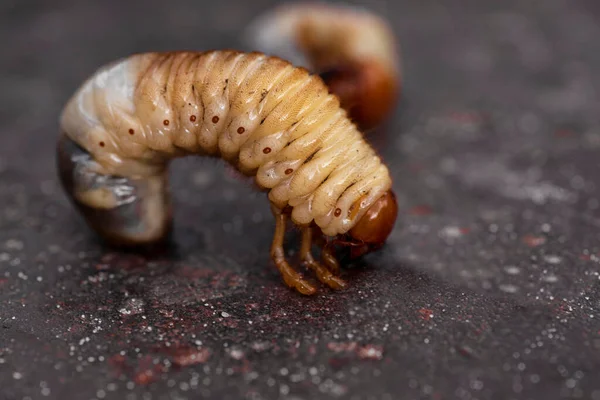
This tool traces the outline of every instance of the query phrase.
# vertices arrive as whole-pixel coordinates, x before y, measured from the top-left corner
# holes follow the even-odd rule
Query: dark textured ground
[[[407,82],[403,101],[391,122],[372,139],[389,163],[402,206],[401,217],[385,250],[344,271],[351,288],[342,294],[323,291],[314,298],[304,298],[286,289],[269,261],[268,248],[274,224],[266,201],[220,166],[187,158],[174,163],[172,175],[177,208],[174,250],[155,259],[103,249],[65,199],[56,181],[53,152],[58,113],[70,94],[98,65],[136,51],[238,47],[241,31],[251,17],[271,5],[268,1],[239,2],[159,1],[47,1],[3,0],[0,6],[0,265],[0,399],[7,399],[301,399],[600,399],[600,180],[598,176],[600,141],[600,46],[600,8],[596,0],[421,1],[373,2],[372,8],[389,16],[401,41]]]

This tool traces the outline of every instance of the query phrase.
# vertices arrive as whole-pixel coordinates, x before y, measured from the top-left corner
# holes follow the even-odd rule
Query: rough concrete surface
[[[311,299],[286,290],[267,252],[274,226],[267,201],[220,164],[196,159],[177,160],[171,170],[176,216],[171,249],[155,255],[125,253],[103,247],[72,208],[58,185],[53,161],[59,110],[78,85],[100,65],[136,51],[240,47],[242,31],[252,17],[276,3],[267,1],[48,1],[3,0],[0,5],[0,316],[0,399],[437,399],[600,399],[600,181],[598,177],[600,142],[600,47],[600,8],[597,1],[538,0],[372,1],[367,6],[389,18],[401,43],[406,85],[396,114],[370,138],[389,164],[401,206],[400,218],[386,248],[343,270],[350,289],[336,294],[323,288]]]

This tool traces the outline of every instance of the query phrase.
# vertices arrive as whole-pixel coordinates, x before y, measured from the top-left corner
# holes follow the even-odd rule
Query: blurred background
[[[594,0],[418,1],[351,1],[387,18],[400,45],[404,82],[402,98],[392,117],[369,138],[389,165],[402,210],[387,247],[344,271],[351,288],[335,294],[324,288],[311,299],[286,290],[267,253],[274,228],[267,201],[220,164],[197,159],[177,160],[171,170],[176,215],[172,251],[154,257],[105,249],[71,207],[58,184],[53,160],[59,113],[75,89],[101,65],[136,52],[168,50],[244,49],[243,33],[251,19],[283,2],[267,1],[53,1],[3,0],[0,5],[0,256],[0,399],[189,399],[202,397],[220,399],[419,399],[600,399],[600,322],[599,208],[600,88],[600,3]]]

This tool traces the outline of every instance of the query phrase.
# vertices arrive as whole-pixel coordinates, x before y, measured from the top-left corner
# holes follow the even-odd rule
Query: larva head
[[[329,69],[319,74],[332,93],[338,96],[341,106],[348,111],[351,118],[363,129],[372,128],[381,123],[390,112],[396,102],[399,95],[399,85],[398,78],[377,61],[368,61],[349,65],[345,65]]]
[[[393,229],[398,213],[398,207],[396,197],[393,191],[389,190],[375,202],[357,222],[352,229],[348,232],[346,236],[348,240],[342,240],[337,242],[345,246],[349,247],[351,258],[356,258],[375,250],[379,249],[385,242]]]

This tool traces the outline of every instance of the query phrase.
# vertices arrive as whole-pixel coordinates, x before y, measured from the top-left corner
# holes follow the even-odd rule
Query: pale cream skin
[[[221,158],[246,175],[254,177],[258,186],[267,191],[272,206],[279,211],[291,206],[291,220],[298,225],[305,226],[313,222],[329,237],[347,233],[364,214],[392,185],[388,169],[342,109],[336,96],[330,94],[321,79],[281,59],[256,53],[240,53],[229,50],[202,53],[184,52],[138,54],[102,67],[80,87],[64,108],[60,121],[62,132],[89,153],[94,161],[90,167],[97,173],[150,181],[157,177],[156,191],[165,190],[163,179],[169,161],[176,157],[195,154]],[[110,193],[89,191],[75,194],[79,201],[93,208],[111,208],[119,203]],[[161,204],[154,204],[149,212],[161,213]]]

